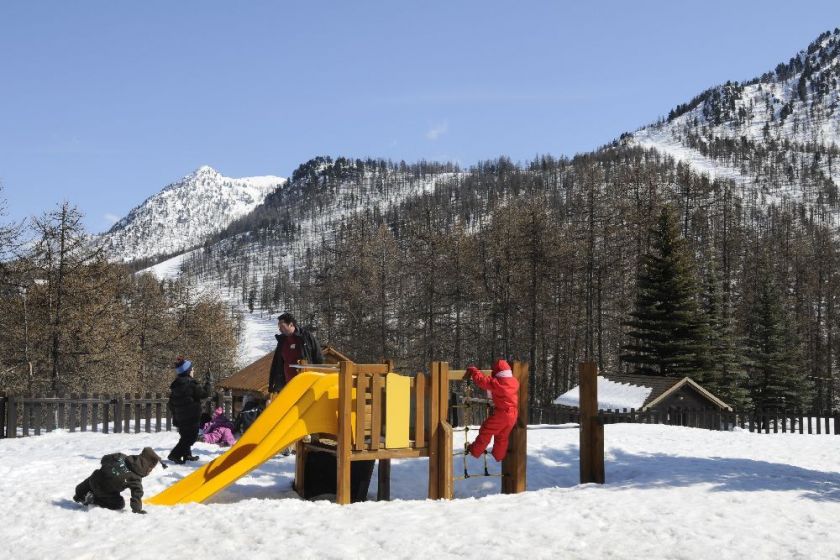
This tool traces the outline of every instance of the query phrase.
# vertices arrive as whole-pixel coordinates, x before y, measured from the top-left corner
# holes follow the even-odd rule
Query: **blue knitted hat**
[[[182,363],[179,359],[179,363],[176,364],[176,371],[178,375],[184,375],[188,373],[192,368],[192,362],[189,360],[183,360]]]

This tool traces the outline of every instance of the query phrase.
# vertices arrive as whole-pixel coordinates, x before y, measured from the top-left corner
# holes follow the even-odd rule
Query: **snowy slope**
[[[278,333],[276,316],[259,310],[251,314],[237,299],[237,294],[223,287],[218,278],[207,279],[184,277],[193,283],[195,296],[210,295],[224,301],[232,308],[237,310],[242,318],[242,331],[238,347],[237,365],[244,367],[262,357],[267,353],[275,350],[276,342],[274,335]],[[181,267],[183,263],[192,257],[195,251],[190,251],[161,262],[139,272],[152,274],[159,280],[173,280],[181,276]]]
[[[265,197],[286,182],[284,178],[272,176],[237,178],[225,177],[209,166],[203,166],[149,198],[112,227],[103,237],[107,250],[115,260],[129,261],[175,253],[203,243],[209,236],[220,231],[233,221],[249,213],[263,201]]]
[[[839,558],[840,538],[835,526],[840,513],[840,463],[835,436],[708,431],[667,426],[614,424],[605,426],[606,485],[579,485],[578,430],[573,426],[530,426],[528,434],[528,492],[517,495],[498,495],[499,479],[479,478],[456,482],[455,501],[426,501],[427,460],[392,460],[392,501],[338,506],[328,501],[302,501],[291,491],[295,457],[275,457],[206,503],[169,507],[146,506],[148,516],[79,507],[70,500],[76,484],[89,475],[103,454],[118,451],[137,453],[148,444],[164,456],[177,441],[177,433],[143,434],[59,433],[0,441],[0,558],[295,558],[403,558],[562,559]],[[155,494],[192,471],[190,466],[172,466],[167,470],[156,468],[144,482],[147,496]],[[221,448],[199,443],[194,448],[203,464],[221,454]],[[470,459],[469,468],[475,473],[483,471],[482,461]],[[462,459],[455,457],[454,472],[462,472]],[[376,470],[369,497],[375,497]],[[454,446],[464,446],[459,433]]]
[[[666,121],[647,126],[627,136],[623,141],[629,144],[655,149],[689,165],[695,171],[715,178],[730,179],[740,187],[744,198],[760,205],[803,204],[807,207],[826,206],[825,193],[840,185],[840,166],[830,157],[815,156],[815,152],[825,153],[840,148],[840,30],[823,35],[785,64],[780,64],[776,70],[743,84],[730,82],[703,92],[689,103],[674,110]],[[740,145],[746,155],[740,160],[732,157],[732,145]],[[840,223],[836,206],[827,209],[835,226]],[[786,172],[777,174],[769,167],[773,165]]]

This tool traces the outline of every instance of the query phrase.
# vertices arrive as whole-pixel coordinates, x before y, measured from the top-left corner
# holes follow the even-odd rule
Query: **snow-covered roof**
[[[598,376],[598,408],[602,410],[614,410],[626,408],[640,409],[651,392],[653,388],[624,383],[620,383]],[[580,390],[577,386],[553,400],[554,404],[572,407],[579,407],[580,395]]]

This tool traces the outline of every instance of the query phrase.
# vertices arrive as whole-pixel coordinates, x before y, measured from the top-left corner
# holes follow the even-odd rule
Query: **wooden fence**
[[[172,421],[167,405],[168,395],[156,393],[114,395],[106,394],[88,394],[83,393],[67,395],[14,395],[0,396],[0,438],[24,437],[60,429],[76,432],[128,433],[172,431]],[[226,414],[230,417],[232,400],[230,391],[216,393],[203,403],[205,412],[211,412],[214,406],[223,406]]]
[[[787,411],[775,409],[760,411],[723,411],[708,409],[692,409],[672,408],[667,410],[652,410],[638,411],[634,409],[610,410],[600,410],[598,416],[602,424],[625,423],[639,423],[673,425],[723,431],[732,430],[736,427],[753,433],[788,433],[834,435],[840,435],[840,411]],[[579,423],[580,415],[577,410],[558,407],[532,408],[529,423],[536,424],[550,424]]]

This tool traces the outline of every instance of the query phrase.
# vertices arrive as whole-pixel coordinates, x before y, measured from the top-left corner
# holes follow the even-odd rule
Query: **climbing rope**
[[[465,480],[470,478],[499,477],[503,477],[504,473],[490,473],[488,466],[488,451],[485,449],[482,454],[483,456],[484,470],[484,474],[471,474],[468,468],[467,457],[469,454],[469,448],[470,444],[468,435],[470,428],[464,425],[463,429],[452,430],[455,431],[464,431],[464,450],[452,453],[455,455],[463,455],[463,469],[464,475],[461,477],[457,477],[453,480]],[[481,398],[463,397],[462,404],[454,406],[465,408],[470,408],[475,404],[481,403],[485,405],[488,412],[492,404],[492,399]]]

